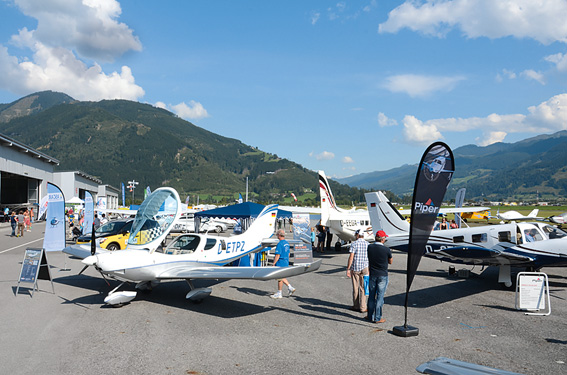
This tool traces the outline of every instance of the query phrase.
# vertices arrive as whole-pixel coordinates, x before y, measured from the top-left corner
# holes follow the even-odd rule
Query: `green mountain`
[[[6,104],[0,104],[0,123],[9,121],[15,118],[26,116],[43,111],[55,105],[58,105],[64,103],[70,103],[76,101],[71,97],[62,93],[49,91],[42,92],[31,94],[12,103]]]
[[[453,151],[455,159],[455,174],[447,194],[448,199],[453,199],[457,190],[465,186],[467,199],[510,200],[547,200],[551,201],[564,200],[567,195],[567,130],[548,135],[541,135],[514,143],[498,143],[484,147],[469,145],[458,148]],[[410,194],[413,188],[418,164],[411,166],[407,165],[387,171],[362,174],[338,180],[338,182],[370,190],[386,189],[399,195]]]
[[[223,195],[228,201],[246,191],[246,177],[249,181],[249,190],[259,202],[289,202],[291,191],[305,204],[319,205],[317,174],[293,162],[244,144],[238,140],[220,136],[179,118],[170,112],[145,104],[123,100],[105,100],[98,102],[81,102],[61,93],[43,92],[31,95],[9,104],[0,104],[0,117],[9,119],[0,123],[0,132],[58,159],[61,163],[56,170],[79,170],[99,178],[105,183],[116,187],[133,179],[140,182],[141,187],[149,186],[153,189],[162,186],[171,186],[177,189],[182,196],[198,193],[216,197],[216,201]],[[363,191],[333,182],[332,186],[340,203],[364,201]]]

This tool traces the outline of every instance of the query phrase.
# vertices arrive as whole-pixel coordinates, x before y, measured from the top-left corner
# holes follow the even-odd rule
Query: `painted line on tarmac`
[[[17,249],[21,247],[26,246],[33,243],[44,239],[40,238],[35,240],[34,240],[24,244],[19,245],[9,249],[3,250],[5,251],[0,251],[0,254]]]

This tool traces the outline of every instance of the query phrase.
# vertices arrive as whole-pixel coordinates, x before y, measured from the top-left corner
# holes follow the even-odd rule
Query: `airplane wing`
[[[83,259],[89,256],[91,256],[91,245],[89,244],[85,244],[83,245],[73,245],[66,247],[62,250],[65,253],[75,257]],[[108,250],[102,248],[97,246],[95,254],[99,254],[109,252]]]
[[[458,208],[455,207],[451,208],[440,208],[439,212],[440,214],[461,213],[476,212],[480,212],[485,211],[491,209],[488,207],[462,207]],[[400,214],[405,215],[411,215],[412,211],[411,209],[401,209],[403,210],[398,210]]]
[[[447,248],[426,253],[427,256],[434,257],[438,259],[450,261],[482,265],[494,265],[524,263],[534,261],[534,258],[509,252],[496,250],[480,247],[467,247],[460,246],[456,247]]]
[[[168,270],[158,276],[157,279],[161,280],[172,279],[250,279],[267,280],[283,278],[299,275],[304,273],[316,271],[320,267],[322,260],[320,259],[308,265],[281,267],[276,267],[272,266],[268,267],[199,267],[193,268],[181,267]]]

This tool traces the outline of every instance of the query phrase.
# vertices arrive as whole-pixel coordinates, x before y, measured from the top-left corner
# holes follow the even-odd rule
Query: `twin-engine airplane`
[[[328,181],[324,172],[319,170],[319,181],[321,205],[321,224],[330,228],[332,233],[337,235],[340,239],[346,242],[356,240],[355,233],[358,230],[364,232],[364,239],[368,241],[374,241],[374,235],[368,210],[355,209],[349,210],[344,210],[337,206]],[[442,214],[453,213],[474,212],[489,209],[486,207],[459,207],[455,208],[441,208],[439,212]],[[410,215],[412,210],[400,210],[400,213]],[[431,163],[435,166],[440,165],[436,163]]]
[[[118,288],[126,282],[136,283],[136,289],[147,290],[165,280],[183,279],[187,281],[191,289],[185,298],[199,301],[211,294],[212,288],[194,288],[192,281],[196,279],[252,279],[265,280],[285,278],[317,270],[321,264],[321,260],[309,264],[284,267],[237,267],[223,266],[238,259],[261,250],[277,242],[269,238],[273,236],[278,205],[270,205],[265,207],[245,233],[229,237],[221,237],[203,234],[190,234],[180,235],[166,247],[161,246],[182,212],[181,203],[177,192],[171,188],[160,188],[151,193],[142,204],[135,217],[126,250],[110,251],[85,245],[77,245],[66,247],[63,252],[81,258],[86,266],[94,266],[103,276],[122,281],[120,285],[109,293],[103,302],[113,305],[126,304],[136,297],[136,292],[117,292]]]
[[[511,267],[524,267],[531,270],[538,270],[543,267],[567,265],[567,232],[545,223],[514,223],[432,231],[428,240],[424,255],[444,261],[460,264],[499,266],[499,282],[503,283],[508,287],[512,286],[511,273]],[[410,225],[391,204],[382,192],[365,193],[365,195],[372,223],[374,230],[383,229],[388,236],[385,245],[391,248],[408,252]]]

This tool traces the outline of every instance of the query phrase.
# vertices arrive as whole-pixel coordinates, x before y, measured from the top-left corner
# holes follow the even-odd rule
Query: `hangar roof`
[[[14,147],[23,153],[27,153],[48,163],[56,165],[60,165],[60,161],[50,156],[36,150],[31,147],[24,144],[5,135],[0,134],[0,144],[6,146],[10,147]]]

